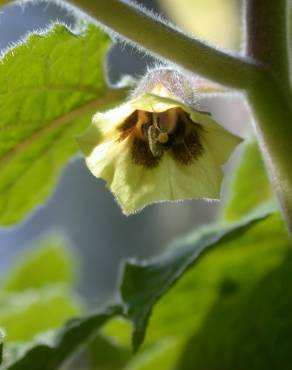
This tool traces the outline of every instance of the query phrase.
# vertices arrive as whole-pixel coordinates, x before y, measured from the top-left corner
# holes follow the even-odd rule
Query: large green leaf
[[[253,370],[272,370],[277,369],[290,370],[292,361],[292,296],[291,292],[292,276],[292,255],[291,242],[285,244],[282,235],[274,235],[272,244],[267,243],[261,247],[262,251],[252,254],[249,263],[241,263],[240,273],[234,271],[228,274],[228,280],[222,285],[221,292],[206,315],[200,327],[195,329],[188,338],[184,348],[180,355],[176,370],[200,370],[204,369],[215,370],[231,369],[242,370],[246,369]],[[243,264],[247,270],[245,274],[250,276],[243,276]],[[271,226],[271,222],[265,226]]]
[[[25,348],[22,346],[10,351],[10,358],[6,357],[6,364],[5,369],[10,370],[29,370],[33,369],[52,370],[58,369],[61,364],[73,354],[93,336],[97,333],[97,332],[109,319],[118,314],[120,314],[120,307],[111,307],[100,312],[86,317],[69,321],[62,329],[39,338],[35,343],[31,343]]]
[[[169,287],[170,280],[167,276],[167,269],[174,273],[174,251],[157,261],[136,265],[131,264],[128,268],[132,275],[128,304],[130,304],[130,315],[141,313],[142,324],[145,318],[142,303],[145,309],[146,296],[150,305],[156,304],[147,327],[147,335],[143,347],[124,369],[131,370],[149,370],[158,368],[162,370],[203,370],[207,368],[211,370],[247,369],[258,370],[273,370],[277,368],[288,370],[292,360],[292,344],[290,332],[292,325],[292,302],[290,288],[292,282],[291,267],[292,269],[291,248],[292,244],[280,215],[275,213],[243,225],[238,224],[238,229],[227,232],[220,242],[214,243],[207,253],[203,253],[196,263],[176,272]],[[106,325],[106,333],[116,339],[122,345],[126,345],[128,324],[119,320]],[[177,245],[178,250],[184,250],[194,236],[190,236],[182,245]],[[162,286],[169,289],[157,298]],[[193,245],[194,249],[199,246],[194,240]]]
[[[242,369],[260,370],[289,369],[291,362],[292,337],[288,334],[292,324],[292,303],[290,291],[291,281],[291,243],[280,215],[276,214],[256,224],[237,240],[222,244],[220,248],[212,249],[198,262],[196,266],[187,272],[178,283],[157,305],[148,329],[148,342],[166,337],[170,342],[169,348],[156,360],[171,361],[173,364],[159,369],[200,370],[207,368],[211,370]],[[168,307],[177,307],[171,312]]]
[[[134,325],[133,346],[136,351],[144,339],[145,332],[148,322],[149,316],[154,305],[172,286],[194,262],[205,249],[219,245],[223,245],[232,241],[240,243],[241,239],[248,230],[253,227],[255,223],[269,216],[273,207],[269,205],[261,208],[253,213],[248,217],[235,223],[206,228],[181,241],[174,247],[160,258],[153,262],[140,264],[138,263],[127,263],[125,267],[124,272],[121,289],[121,294],[128,316],[132,320]]]
[[[66,246],[61,238],[57,237],[52,237],[50,240],[43,242],[28,250],[26,250],[24,254],[19,257],[15,264],[9,271],[7,277],[6,275],[2,287],[6,291],[10,291],[14,292],[19,291],[23,291],[27,289],[35,289],[42,288],[48,285],[60,283],[70,285],[75,282],[77,270],[76,268],[77,260],[70,249]]]
[[[55,25],[51,30],[44,34],[33,33],[22,43],[10,50],[3,56],[0,66],[0,130],[1,134],[0,151],[0,224],[7,225],[17,222],[37,205],[44,201],[50,192],[57,176],[68,159],[78,151],[74,138],[88,126],[95,111],[107,108],[125,97],[125,89],[110,89],[106,84],[104,73],[104,58],[109,46],[109,37],[94,26],[90,26],[77,36],[62,25]]]
[[[227,220],[232,221],[237,219],[249,213],[253,209],[272,198],[273,194],[261,153],[256,140],[253,139],[246,142],[242,156],[238,167],[235,172],[234,179],[230,190],[231,194],[224,208],[224,216]]]

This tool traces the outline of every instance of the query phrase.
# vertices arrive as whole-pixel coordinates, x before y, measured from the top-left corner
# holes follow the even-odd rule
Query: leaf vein
[[[30,137],[26,138],[12,149],[10,150],[1,157],[0,158],[0,168],[1,168],[12,160],[18,155],[40,138],[44,135],[49,133],[55,129],[57,129],[64,125],[70,123],[71,121],[96,109],[101,105],[103,105],[109,102],[115,98],[115,95],[121,94],[121,90],[108,90],[102,98],[93,100],[89,102],[85,105],[79,107],[72,111],[65,114],[50,122],[47,126],[43,127],[35,132]]]

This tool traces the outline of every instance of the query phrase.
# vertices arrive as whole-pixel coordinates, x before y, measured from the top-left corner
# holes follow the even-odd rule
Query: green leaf
[[[54,237],[47,241],[41,243],[30,249],[25,251],[24,255],[20,256],[13,267],[9,271],[8,276],[5,277],[4,283],[2,288],[6,291],[14,292],[19,291],[23,291],[27,289],[35,289],[42,288],[50,284],[56,284],[60,283],[64,284],[73,285],[76,279],[77,264],[77,260],[70,249],[66,247],[64,241],[58,237]]]
[[[277,369],[290,370],[292,361],[292,342],[291,338],[292,324],[292,298],[291,294],[292,274],[292,255],[291,242],[284,245],[284,240],[277,241],[282,235],[274,235],[272,244],[263,245],[262,252],[253,253],[253,259],[244,265],[247,270],[244,277],[243,265],[241,269],[241,274],[233,272],[228,274],[228,280],[222,283],[221,293],[217,298],[202,323],[201,327],[193,331],[187,340],[183,350],[180,354],[176,369],[181,370],[196,370],[207,369],[212,370],[233,369],[242,370],[246,369],[253,370],[273,370]],[[260,264],[264,264],[265,272]]]
[[[292,303],[290,289],[292,283],[291,266],[291,242],[280,214],[276,213],[254,221],[226,234],[215,248],[211,248],[198,259],[195,265],[188,266],[183,272],[176,272],[176,280],[155,303],[155,308],[148,323],[146,340],[143,346],[125,369],[130,370],[149,370],[158,368],[162,370],[201,370],[207,368],[211,370],[236,369],[267,370],[281,369],[288,370],[292,359],[291,341],[292,311]],[[136,266],[132,287],[137,284],[136,303],[133,295],[130,308],[142,311],[141,303],[143,294],[151,301],[160,290],[161,286],[159,281],[149,277],[151,269],[153,274],[159,274],[158,268],[161,267],[161,273],[166,275],[167,265],[171,271],[170,257],[162,256],[159,261]],[[122,346],[125,342],[125,327],[114,321],[105,328],[105,334],[117,338]],[[177,244],[178,251],[183,249],[195,236],[191,236],[184,242]],[[167,253],[174,256],[175,250]]]
[[[81,309],[81,305],[77,299],[73,297],[71,292],[62,285],[57,285],[37,290],[28,290],[22,293],[12,294],[0,294],[0,324],[5,330],[7,337],[6,342],[21,341],[27,341],[32,340],[35,335],[50,329],[53,329],[58,327],[71,317],[80,313]]]
[[[189,270],[169,293],[163,297],[154,311],[148,330],[149,341],[166,337],[174,342],[168,351],[164,353],[164,358],[172,357],[172,366],[180,370],[199,370],[207,368],[211,370],[234,369],[242,370],[247,368],[253,370],[272,369],[284,369],[282,360],[291,356],[291,337],[287,334],[291,325],[291,301],[290,288],[292,281],[286,274],[291,267],[290,258],[292,244],[280,215],[276,214],[256,224],[237,240],[222,244],[220,248],[212,249],[199,260],[195,267]],[[273,282],[268,276],[283,268],[288,279],[284,284],[281,274],[277,274]],[[170,312],[169,307],[176,307],[175,311]],[[268,358],[270,365],[265,366]]]
[[[235,172],[233,183],[231,189],[231,195],[224,208],[224,216],[226,220],[233,221],[247,214],[252,210],[261,204],[269,200],[273,197],[273,193],[264,164],[261,153],[256,140],[254,139],[246,143],[239,165]]]
[[[98,110],[106,109],[125,98],[125,89],[112,89],[107,87],[104,75],[104,59],[110,44],[108,36],[94,26],[90,26],[78,36],[62,25],[55,25],[51,30],[44,34],[33,33],[22,43],[10,50],[3,56],[0,66],[0,130],[1,134],[0,153],[0,224],[7,225],[18,222],[37,205],[45,201],[64,165],[78,150],[75,139],[90,123],[92,115]]]
[[[267,206],[253,213],[248,217],[233,224],[222,225],[221,227],[209,227],[185,239],[179,243],[164,255],[153,262],[140,264],[138,263],[127,263],[124,270],[121,288],[121,295],[127,314],[134,324],[133,345],[134,350],[137,350],[143,341],[150,314],[154,305],[172,286],[197,259],[202,252],[207,248],[218,246],[222,246],[228,243],[241,243],[241,238],[260,221],[270,216],[273,207]]]
[[[120,307],[111,307],[100,312],[83,318],[74,319],[70,321],[60,330],[43,337],[40,337],[37,342],[30,345],[24,350],[23,348],[17,353],[13,355],[17,358],[8,359],[6,360],[11,363],[5,366],[5,370],[28,370],[35,369],[37,364],[37,369],[48,370],[56,370],[68,357],[76,352],[80,346],[86,343],[108,320],[116,315],[121,314]]]

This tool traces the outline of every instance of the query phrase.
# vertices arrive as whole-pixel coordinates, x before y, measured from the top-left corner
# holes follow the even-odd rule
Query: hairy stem
[[[292,132],[291,128],[292,118],[292,113],[291,104],[289,104],[278,87],[277,82],[271,78],[263,78],[260,86],[252,88],[248,93],[249,103],[253,110],[256,121],[256,128],[258,135],[259,141],[269,172],[270,176],[275,192],[278,197],[288,228],[292,232],[292,147]]]
[[[257,77],[259,68],[253,61],[243,58],[238,55],[232,55],[210,46],[199,40],[188,36],[155,17],[150,13],[137,7],[123,0],[72,0],[71,2],[75,4],[93,17],[102,24],[124,37],[129,41],[154,55],[165,59],[182,67],[187,70],[213,80],[217,82],[234,88],[243,89],[252,84]]]
[[[289,75],[288,23],[287,16],[288,12],[286,0],[246,0],[247,12],[247,51],[250,57],[254,58],[266,68],[266,74],[263,78],[256,80],[252,88],[248,90],[249,101],[257,120],[257,129],[261,146],[271,177],[272,183],[280,201],[284,216],[291,233],[292,231],[292,127],[292,99]]]
[[[287,0],[247,0],[247,8],[246,12],[247,18],[247,27],[248,35],[247,54],[251,57],[266,65],[273,74],[275,78],[281,81],[281,85],[287,89],[290,95],[289,62],[288,35],[288,7]]]

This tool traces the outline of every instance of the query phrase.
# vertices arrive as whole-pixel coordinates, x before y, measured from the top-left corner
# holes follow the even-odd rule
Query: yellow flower
[[[94,116],[92,124],[89,128],[78,140],[79,145],[85,156],[87,165],[92,173],[97,177],[103,178],[115,196],[123,211],[127,215],[133,213],[151,203],[162,201],[173,201],[196,198],[219,199],[223,173],[221,167],[227,160],[237,144],[241,142],[240,138],[232,134],[214,121],[209,113],[201,112],[187,106],[173,98],[166,89],[159,85],[150,93],[143,94],[127,102],[116,108],[103,113],[98,113]]]

